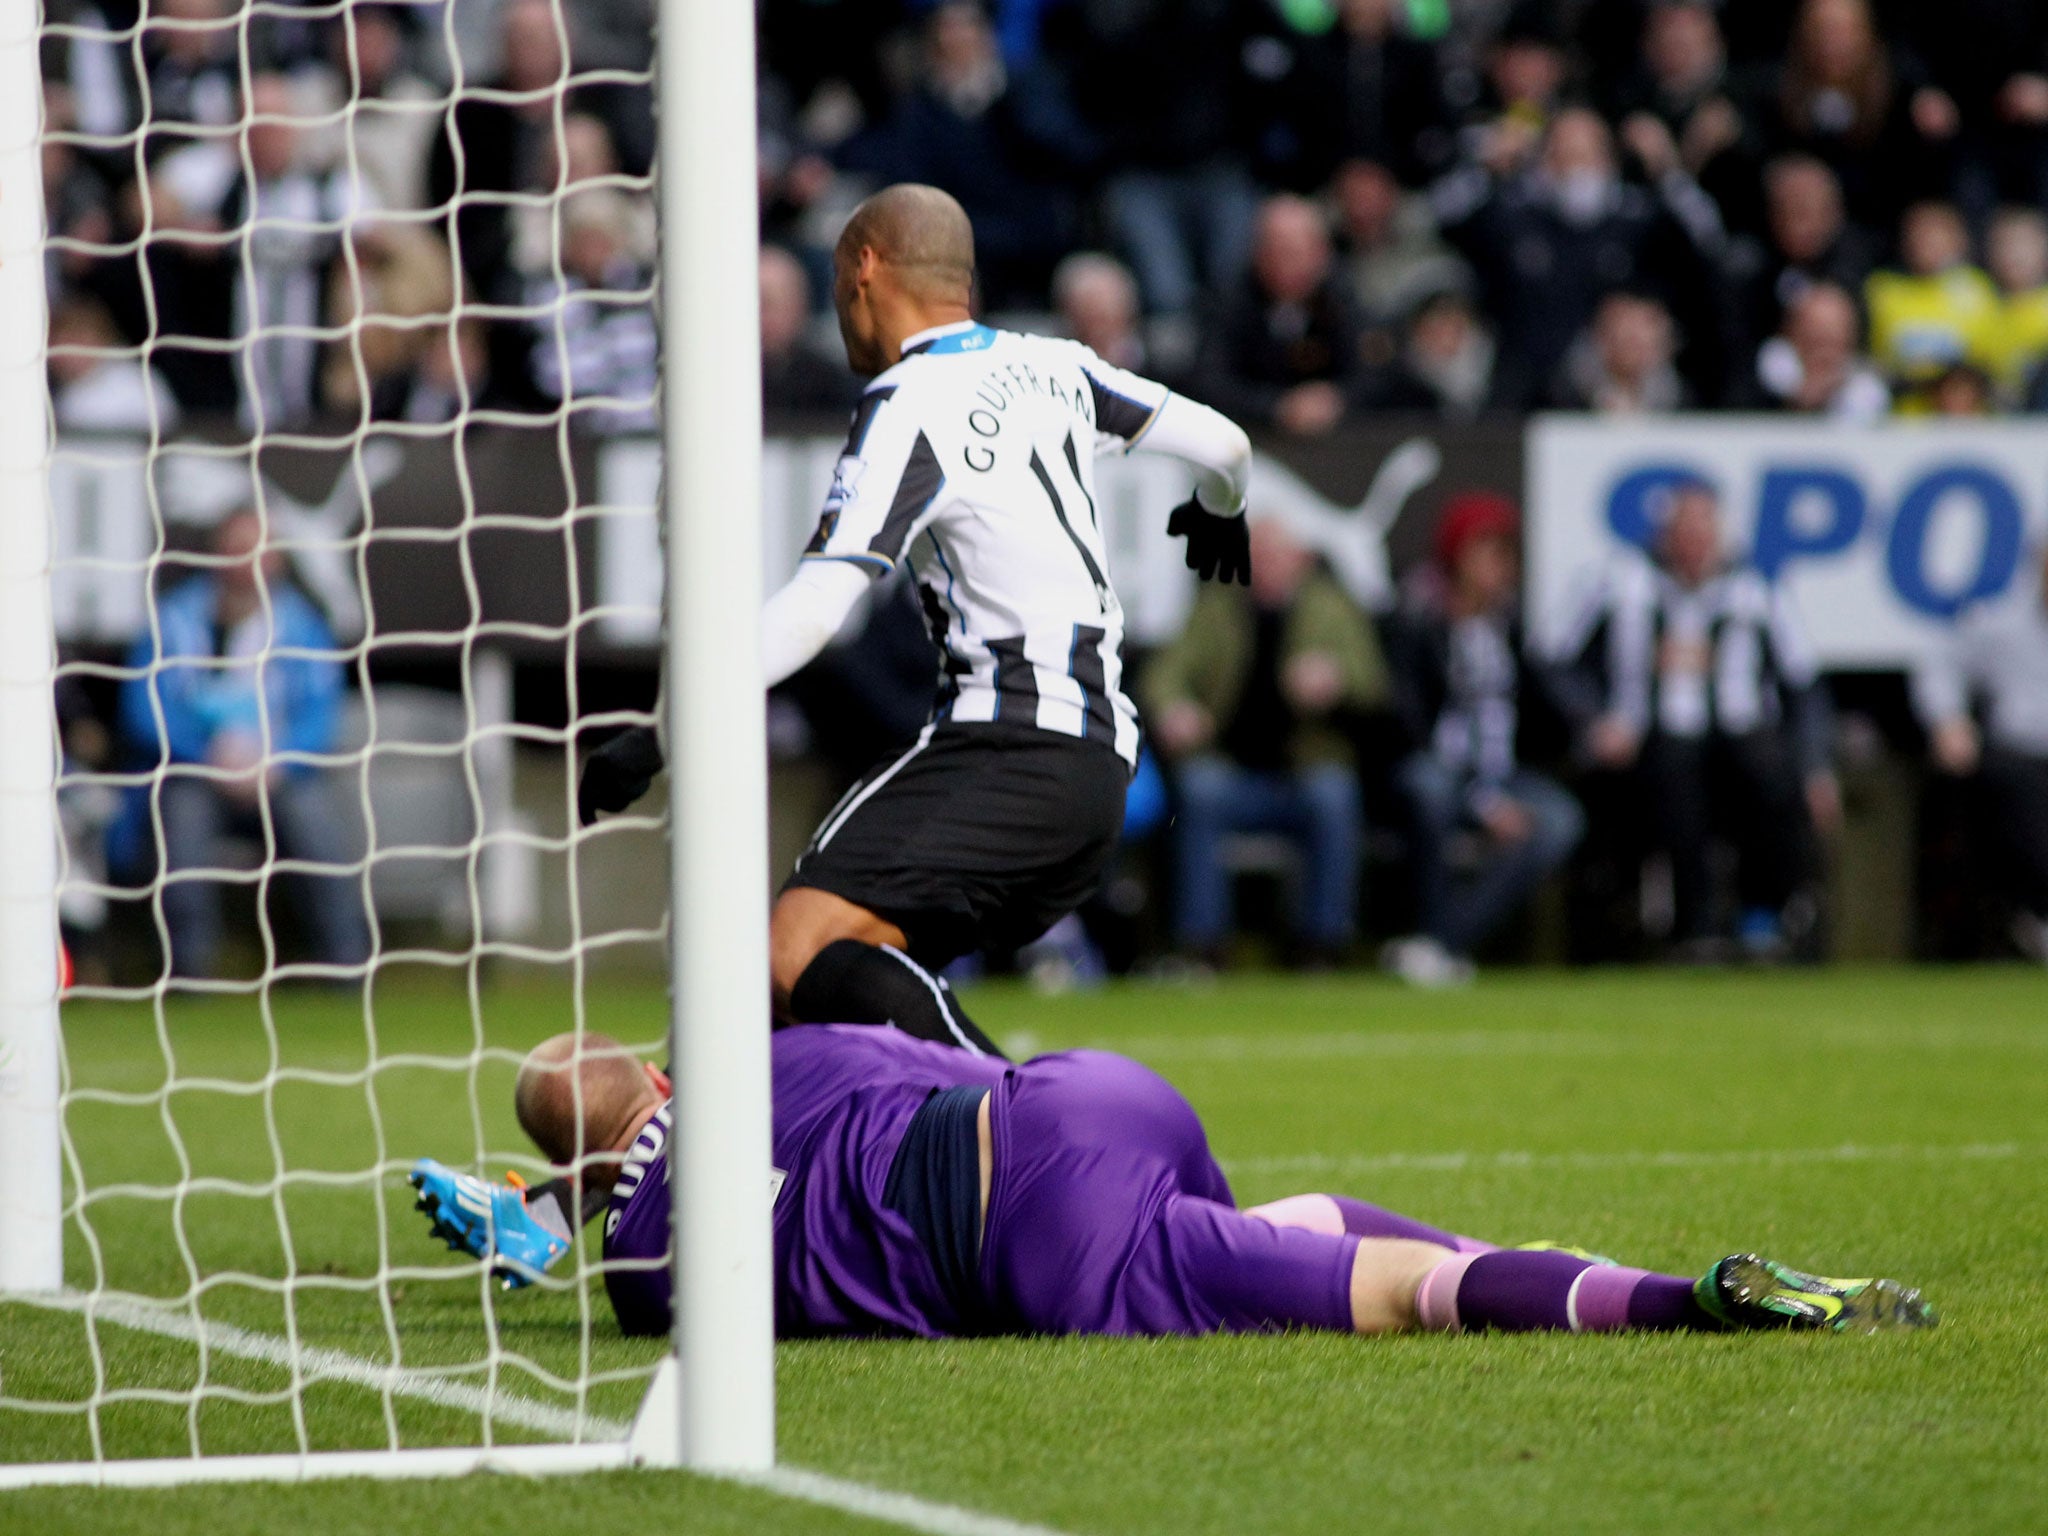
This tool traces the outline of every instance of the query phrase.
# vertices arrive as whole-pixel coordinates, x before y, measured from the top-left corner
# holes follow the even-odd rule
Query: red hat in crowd
[[[1435,557],[1446,571],[1455,568],[1466,547],[1476,539],[1488,537],[1517,538],[1519,531],[1519,512],[1513,500],[1496,492],[1476,490],[1458,493],[1446,502],[1435,530]]]

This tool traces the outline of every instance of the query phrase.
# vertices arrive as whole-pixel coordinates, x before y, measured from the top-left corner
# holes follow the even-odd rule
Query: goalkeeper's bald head
[[[533,1049],[522,1064],[515,1088],[515,1111],[521,1127],[550,1161],[561,1165],[623,1150],[666,1097],[666,1081],[659,1072],[617,1041],[600,1033],[558,1034]]]

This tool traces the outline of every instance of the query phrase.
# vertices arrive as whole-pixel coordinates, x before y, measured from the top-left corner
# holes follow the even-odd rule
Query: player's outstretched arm
[[[1172,454],[1193,466],[1198,473],[1194,502],[1203,512],[1216,517],[1238,517],[1244,509],[1252,463],[1252,447],[1246,434],[1236,423],[1210,407],[1177,394],[1168,394],[1143,430],[1131,441],[1132,450]]]
[[[762,615],[763,663],[766,687],[775,687],[809,663],[831,642],[874,579],[875,572],[867,563],[835,558],[806,558],[790,581],[764,603]]]
[[[791,581],[763,604],[762,643],[766,687],[776,686],[807,664],[832,640],[873,578],[868,568],[845,560],[806,560]],[[585,827],[594,823],[600,814],[622,812],[645,795],[665,762],[659,738],[653,727],[634,727],[618,734],[587,757],[578,788],[579,819]]]
[[[1215,410],[1178,395],[1167,395],[1144,432],[1133,443],[1133,448],[1170,453],[1192,464],[1199,474],[1193,497],[1174,510],[1168,522],[1168,534],[1187,539],[1186,564],[1205,580],[1250,583],[1249,531],[1243,516],[1252,455],[1249,441],[1242,429]]]

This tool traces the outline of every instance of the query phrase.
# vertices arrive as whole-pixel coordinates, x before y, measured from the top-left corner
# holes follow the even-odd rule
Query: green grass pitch
[[[1195,991],[1129,986],[1055,1000],[986,987],[970,1000],[981,1020],[1020,1049],[1099,1044],[1148,1059],[1190,1095],[1246,1202],[1313,1188],[1355,1193],[1452,1227],[1507,1241],[1556,1239],[1687,1274],[1740,1247],[1837,1274],[1892,1273],[1924,1286],[1945,1317],[1932,1334],[1872,1337],[1466,1337],[808,1343],[782,1346],[778,1367],[782,1457],[802,1467],[1074,1533],[1409,1532],[2021,1531],[2048,1525],[2048,976],[1993,970],[1492,975],[1469,993],[1418,997],[1372,979],[1234,981]],[[654,1349],[617,1339],[601,1297],[572,1286],[485,1301],[476,1271],[430,1243],[400,1183],[272,1186],[278,1168],[344,1174],[392,1158],[515,1153],[507,1059],[464,1072],[426,1061],[482,1041],[514,1053],[570,1019],[566,990],[513,980],[485,991],[479,1022],[460,987],[425,977],[379,985],[371,1037],[359,1002],[280,993],[273,1006],[279,1080],[264,1094],[269,1039],[250,1001],[69,1009],[66,1035],[75,1082],[128,1098],[75,1106],[70,1122],[91,1188],[196,1180],[184,1202],[107,1197],[66,1238],[70,1281],[175,1297],[199,1276],[206,1319],[368,1359],[430,1366],[480,1358],[494,1330],[508,1392],[574,1408],[558,1384],[596,1375],[582,1408],[614,1421],[629,1416]],[[746,1532],[881,1529],[830,1511],[683,1475],[614,1474],[574,1479],[0,1494],[0,1532],[512,1532],[564,1526]],[[99,1423],[110,1456],[288,1449],[297,1434],[281,1368],[213,1355],[198,1415],[170,1396],[113,1405]],[[474,1443],[474,1414],[332,1383],[309,1390],[304,1429],[315,1447]],[[95,1362],[76,1316],[0,1305],[0,1399],[74,1403],[92,1390]],[[192,1345],[102,1325],[105,1385],[178,1394],[200,1378]],[[81,1416],[0,1410],[0,1461],[89,1455]],[[658,990],[603,983],[584,998],[590,1026],[646,1041],[663,1029]],[[388,1309],[355,1282],[397,1265]],[[287,1273],[302,1283],[288,1297],[237,1278]]]

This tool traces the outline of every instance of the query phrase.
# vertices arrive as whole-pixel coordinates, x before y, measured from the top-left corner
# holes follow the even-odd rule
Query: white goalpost
[[[46,328],[43,284],[37,0],[5,0],[0,9],[0,1291],[52,1293],[62,1285],[60,1140],[58,1122],[57,745],[50,693],[56,660],[49,594],[50,526],[45,480],[49,454],[42,346]]]
[[[143,903],[166,969],[153,983],[83,988],[96,1006],[133,1009],[135,1072],[82,1079],[69,1003],[60,1019],[60,896],[120,897],[107,878],[74,869],[59,791],[92,779],[69,765],[52,693],[65,675],[111,693],[170,671],[159,576],[181,561],[213,572],[227,556],[182,556],[168,537],[167,431],[158,422],[103,455],[134,483],[145,547],[67,556],[86,536],[52,514],[52,467],[66,455],[47,373],[46,260],[78,245],[45,228],[42,47],[54,33],[81,48],[82,27],[47,23],[38,0],[0,0],[0,1317],[56,1318],[81,1331],[91,1357],[22,1378],[0,1354],[0,1421],[82,1423],[90,1453],[23,1462],[0,1437],[0,1489],[675,1467],[749,1478],[776,1465],[771,1217],[766,739],[758,641],[762,567],[754,7],[725,0],[661,0],[654,54],[658,406],[666,576],[660,717],[669,766],[666,926],[603,932],[585,912],[583,860],[606,829],[580,833],[573,817],[579,644],[604,618],[604,597],[588,598],[588,532],[620,509],[578,502],[588,443],[572,434],[577,406],[620,404],[564,379],[552,442],[570,507],[534,521],[567,569],[569,615],[496,619],[483,606],[482,541],[529,531],[488,503],[467,434],[507,425],[460,383],[447,427],[389,426],[400,445],[451,444],[455,525],[385,529],[369,511],[378,476],[363,434],[337,449],[290,429],[256,433],[263,451],[327,452],[364,506],[362,527],[337,533],[274,485],[256,448],[246,456],[266,537],[367,594],[374,570],[430,553],[459,566],[467,617],[429,640],[459,658],[464,685],[492,667],[492,700],[463,695],[454,736],[398,739],[368,681],[390,627],[376,611],[321,652],[362,691],[363,737],[304,749],[288,744],[266,680],[255,685],[262,774],[332,774],[367,828],[360,856],[270,856],[256,872],[205,871],[256,890],[264,972],[255,983],[191,983],[173,973],[169,894],[181,873],[164,851]],[[417,1079],[469,1097],[449,1134],[473,1142],[472,1172],[513,1153],[486,1132],[480,1085],[506,1081],[520,1053],[492,1032],[489,968],[506,959],[570,976],[579,1031],[588,968],[612,942],[665,945],[671,1071],[674,1337],[658,1363],[606,1351],[613,1322],[579,1243],[575,1275],[538,1286],[582,1332],[565,1356],[530,1350],[489,1276],[397,1239],[411,1156],[387,1119]],[[282,964],[265,905],[271,880],[312,875],[355,888],[372,915],[368,961]],[[399,944],[378,923],[373,896],[392,871],[440,863],[474,927],[454,950]],[[469,1043],[436,1056],[380,1026],[385,971],[435,969],[466,989]],[[60,662],[64,579],[86,569],[118,575],[135,613],[122,643],[156,643],[155,661],[113,660],[111,620],[96,660]],[[511,856],[566,869],[564,942],[494,932],[487,872]],[[462,359],[464,309],[567,346],[563,317],[572,289],[559,231],[550,257],[555,309],[497,305],[462,294],[457,237],[454,311],[389,321]],[[446,848],[378,831],[395,807],[371,782],[394,758],[449,780],[466,841]],[[504,720],[506,643],[554,646],[569,658],[567,727]],[[319,982],[360,999],[361,1061],[294,1057],[291,983]],[[566,833],[534,829],[491,802],[516,743],[568,761]],[[271,1063],[259,1078],[240,1079],[188,1039],[182,994],[248,1003],[257,1022],[235,1047]],[[436,1285],[481,1313],[475,1358],[415,1354],[405,1310]],[[357,1164],[297,1166],[303,1094],[349,1095],[352,1135],[375,1140]],[[355,1268],[289,1214],[299,1199],[352,1200],[374,1225],[375,1258]],[[256,120],[248,28],[272,10],[343,24],[357,0],[308,7],[222,6],[219,29],[236,40],[245,124]],[[145,832],[168,850],[169,717],[160,767],[117,766],[99,777],[142,807]],[[139,1330],[195,1354],[194,1376],[173,1385],[117,1368],[118,1340]],[[223,1170],[200,1106],[216,1102],[262,1128],[251,1168]],[[167,1416],[187,1454],[125,1455],[112,1425],[126,1410]],[[551,104],[558,190],[505,199],[557,221],[569,199],[566,83]],[[319,1338],[308,1304],[358,1303],[376,1343],[350,1354]],[[135,1171],[93,1137],[122,1115],[168,1147],[159,1171]],[[219,1421],[243,1410],[281,1415],[290,1449],[249,1454]],[[261,576],[262,667],[308,659]],[[369,1402],[370,1443],[337,1446],[319,1416],[337,1392]],[[256,259],[246,227],[178,236],[225,252],[221,281],[249,283]],[[462,99],[519,102],[519,91],[478,85],[458,57],[437,111],[450,134]],[[363,349],[362,312],[348,322],[279,321],[276,337]],[[480,1445],[435,1443],[410,1428],[413,1412],[474,1414]],[[138,129],[69,128],[69,139],[143,163],[147,117]],[[224,1200],[264,1212],[263,1231],[216,1243],[203,1224]],[[350,239],[347,219],[301,210],[275,220],[292,236]],[[106,352],[148,374],[164,295],[144,292],[151,337]],[[162,1291],[132,1293],[116,1278],[138,1253],[173,1278]],[[246,125],[238,148],[250,226],[266,219]],[[142,27],[108,37],[105,58],[142,68]],[[244,1301],[283,1327],[254,1328],[218,1303]],[[118,257],[154,238],[147,205],[139,242],[95,236]],[[263,798],[259,843],[280,846],[277,814]],[[567,42],[574,0],[551,0],[558,39]],[[596,70],[597,85],[645,84],[646,74]],[[221,352],[267,338],[260,318]],[[111,1231],[114,1211],[138,1212],[136,1233]],[[644,1383],[636,1412],[619,1413],[620,1392]],[[190,457],[238,463],[216,442]],[[654,835],[645,815],[612,825]],[[321,123],[349,125],[353,100]]]
[[[661,245],[669,359],[663,405],[668,611],[666,718],[671,780],[672,987],[676,1104],[672,1156],[682,1457],[691,1466],[764,1471],[774,1460],[769,1068],[767,1027],[766,744],[760,644],[760,375],[752,6],[721,0],[667,0],[668,17],[690,23],[663,27],[658,64],[665,99],[679,109],[661,114],[660,182],[670,238]]]

